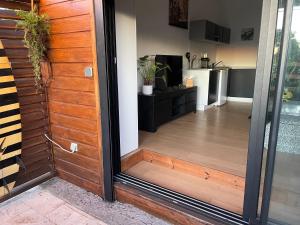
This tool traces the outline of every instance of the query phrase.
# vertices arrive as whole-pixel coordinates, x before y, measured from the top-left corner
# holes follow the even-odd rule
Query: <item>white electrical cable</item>
[[[44,134],[45,137],[51,142],[55,145],[59,147],[60,149],[68,153],[69,153],[73,154],[74,152],[67,150],[64,148],[59,144],[54,141],[47,136],[47,134]]]

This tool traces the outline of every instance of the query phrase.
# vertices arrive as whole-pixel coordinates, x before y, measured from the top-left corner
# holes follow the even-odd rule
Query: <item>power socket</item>
[[[71,143],[70,148],[71,152],[73,153],[78,152],[78,144],[76,143]]]

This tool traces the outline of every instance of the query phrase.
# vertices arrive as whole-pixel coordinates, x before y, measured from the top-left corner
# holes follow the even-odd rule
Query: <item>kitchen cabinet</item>
[[[227,99],[227,87],[228,73],[228,69],[193,69],[184,71],[184,79],[192,79],[194,84],[194,85],[198,87],[197,98],[197,110],[201,111],[205,111],[213,106],[220,106],[226,103]]]
[[[196,20],[190,22],[189,31],[189,36],[190,40],[198,42],[208,41],[218,43],[225,43],[229,44],[230,42],[230,29],[219,25],[210,21],[206,20]]]

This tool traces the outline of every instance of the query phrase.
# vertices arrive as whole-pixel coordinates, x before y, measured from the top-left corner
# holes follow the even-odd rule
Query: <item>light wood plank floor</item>
[[[200,164],[215,169],[230,173],[239,176],[245,177],[248,147],[248,139],[250,124],[251,120],[247,119],[251,111],[252,104],[248,103],[236,103],[230,102],[223,106],[213,108],[204,112],[191,113],[185,116],[161,126],[156,133],[152,133],[140,131],[140,148],[148,149],[159,153],[183,160],[193,163]]]

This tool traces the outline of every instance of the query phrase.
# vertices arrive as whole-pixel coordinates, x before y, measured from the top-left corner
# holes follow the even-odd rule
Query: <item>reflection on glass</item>
[[[276,153],[275,169],[274,173],[270,206],[269,217],[269,222],[275,222],[279,224],[283,224],[300,225],[300,25],[300,1],[295,0],[293,10],[292,24],[289,43],[287,69],[286,67],[284,90],[282,98],[282,105]]]

